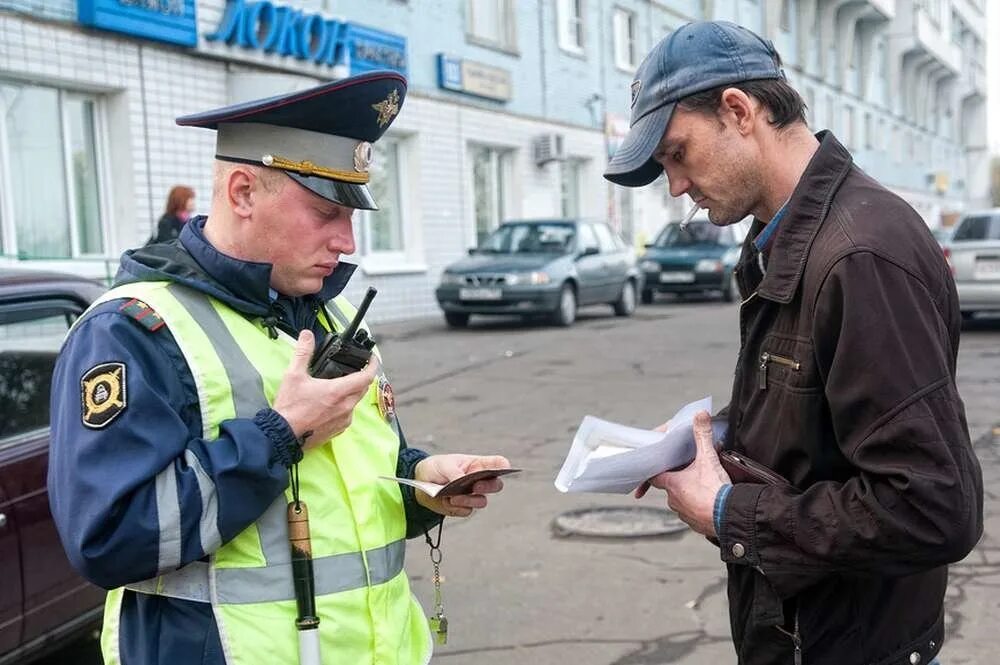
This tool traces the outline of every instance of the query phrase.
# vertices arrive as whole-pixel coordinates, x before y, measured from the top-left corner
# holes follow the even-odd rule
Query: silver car
[[[945,247],[945,253],[952,267],[958,292],[960,306],[963,318],[972,318],[976,312],[1000,312],[1000,208],[965,214],[956,224],[954,232]]]

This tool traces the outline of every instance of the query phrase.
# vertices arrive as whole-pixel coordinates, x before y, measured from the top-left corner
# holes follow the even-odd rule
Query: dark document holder
[[[723,450],[719,452],[719,460],[733,483],[750,483],[763,484],[775,486],[795,492],[800,491],[787,480],[767,467],[746,457],[742,454],[729,450]]]

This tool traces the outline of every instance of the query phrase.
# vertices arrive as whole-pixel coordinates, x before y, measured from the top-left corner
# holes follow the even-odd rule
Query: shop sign
[[[469,60],[459,58],[440,53],[438,59],[439,87],[454,91],[500,101],[510,101],[512,94],[512,84],[510,71],[504,69]]]
[[[195,11],[195,0],[78,0],[77,10],[80,23],[92,27],[170,43],[185,46],[195,46],[197,42],[197,33]]]
[[[406,38],[359,24],[327,18],[317,13],[310,13],[288,6],[278,5],[267,0],[261,1],[229,0],[222,19],[214,32],[205,36],[206,40],[228,44],[308,61],[327,66],[347,66],[351,75],[378,69],[390,69],[407,74]]]

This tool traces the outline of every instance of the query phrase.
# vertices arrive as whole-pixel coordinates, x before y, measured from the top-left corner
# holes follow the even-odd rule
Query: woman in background
[[[170,241],[178,237],[183,225],[190,218],[195,206],[195,193],[193,189],[187,186],[177,185],[170,190],[167,201],[165,212],[158,221],[156,233],[151,237],[150,243]]]

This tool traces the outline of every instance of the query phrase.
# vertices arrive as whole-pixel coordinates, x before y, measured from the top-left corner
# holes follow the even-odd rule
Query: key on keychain
[[[448,620],[442,613],[429,618],[430,629],[434,636],[436,644],[443,645],[447,644],[448,626]]]

